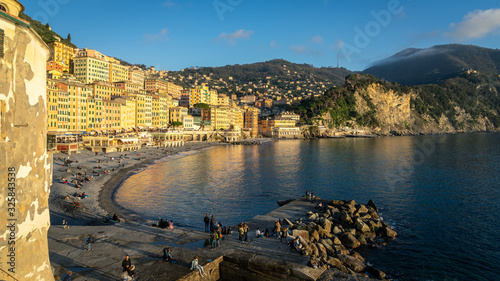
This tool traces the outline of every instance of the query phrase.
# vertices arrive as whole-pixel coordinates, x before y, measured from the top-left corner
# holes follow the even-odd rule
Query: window
[[[7,12],[7,11],[5,7],[6,6],[0,5],[0,10],[6,12]]]

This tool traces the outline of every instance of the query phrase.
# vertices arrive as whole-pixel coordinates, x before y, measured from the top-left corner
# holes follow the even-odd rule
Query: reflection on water
[[[198,153],[190,153],[189,158],[182,155],[158,162],[126,180],[116,195],[116,201],[148,219],[156,220],[160,217],[174,220],[175,224],[202,229],[204,214],[212,214],[225,225],[233,225],[259,214],[264,214],[278,207],[275,201],[302,196],[307,189],[313,189],[315,194],[323,198],[340,199],[354,199],[365,204],[371,198],[378,204],[384,218],[398,230],[398,239],[382,250],[365,250],[368,260],[397,279],[410,280],[493,280],[500,268],[500,256],[496,242],[500,237],[500,225],[496,215],[500,212],[498,199],[500,195],[500,134],[464,134],[445,136],[391,137],[371,139],[332,139],[295,141],[281,141],[260,146],[221,146]]]

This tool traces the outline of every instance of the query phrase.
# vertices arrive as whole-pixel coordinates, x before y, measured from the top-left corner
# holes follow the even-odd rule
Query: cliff
[[[380,80],[368,75],[354,75],[348,76],[343,87],[333,88],[326,92],[324,96],[307,99],[296,105],[292,105],[290,109],[300,114],[306,124],[324,126],[334,131],[344,131],[348,133],[355,131],[363,131],[368,134],[389,135],[401,135],[443,133],[499,131],[500,122],[499,114],[500,110],[500,78],[493,76],[485,76],[475,73],[464,73],[458,77],[446,80],[438,85],[407,86]]]

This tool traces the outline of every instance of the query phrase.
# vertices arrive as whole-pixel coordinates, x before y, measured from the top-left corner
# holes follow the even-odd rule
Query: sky
[[[64,37],[71,33],[72,42],[80,48],[86,47],[97,50],[106,55],[116,57],[134,64],[141,64],[171,71],[189,67],[219,66],[251,63],[280,58],[296,63],[306,63],[318,67],[339,65],[353,71],[360,71],[383,59],[407,48],[426,48],[436,45],[456,43],[470,44],[497,49],[500,44],[500,0],[463,1],[465,0],[361,0],[356,1],[322,0],[297,1],[293,0],[187,0],[146,0],[140,1],[120,0],[19,0],[26,8],[25,13],[43,23],[48,23],[54,31]]]

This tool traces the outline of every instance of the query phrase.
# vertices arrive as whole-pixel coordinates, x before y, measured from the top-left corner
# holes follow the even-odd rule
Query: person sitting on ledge
[[[227,230],[227,235],[232,235],[232,230],[230,225],[229,228]]]
[[[309,260],[308,265],[314,268],[317,268],[319,264],[317,259],[314,254],[312,254]]]
[[[163,258],[167,261],[172,262],[172,258],[173,260],[171,253],[172,252],[170,247],[165,247],[163,250]]]
[[[269,232],[268,228],[266,228],[264,233],[264,237],[267,238],[269,237]]]
[[[256,232],[255,235],[256,233],[256,238],[262,238],[265,236],[261,233],[260,228],[257,228]]]

